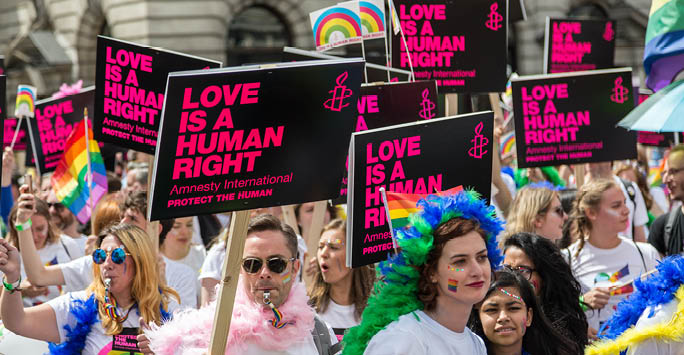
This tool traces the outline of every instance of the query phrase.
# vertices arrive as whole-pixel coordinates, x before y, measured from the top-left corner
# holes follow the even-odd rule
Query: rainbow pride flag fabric
[[[359,1],[360,11],[360,18],[362,27],[361,27],[363,35],[362,36],[364,40],[370,39],[381,38],[385,37],[385,14],[383,0],[364,0]]]
[[[360,6],[359,1],[348,1],[316,11],[310,13],[309,15],[312,27],[315,45],[317,51],[324,51],[336,47],[356,43],[360,43],[363,39],[361,24]]]
[[[36,97],[36,88],[32,86],[26,85],[18,85],[17,89],[17,93],[15,105],[15,117],[33,118],[34,116],[35,105]]]
[[[644,57],[644,68],[647,75],[646,84],[652,91],[657,91],[669,85],[680,71],[684,70],[684,0],[652,0],[645,40]]]
[[[93,132],[89,126],[88,135],[89,158],[91,164],[92,180],[90,190],[87,183],[88,167],[88,151],[86,147],[85,126],[85,121],[80,121],[74,128],[66,141],[64,154],[60,160],[51,179],[53,188],[59,201],[68,208],[76,216],[80,223],[85,224],[91,217],[91,206],[95,206],[102,196],[106,195],[108,188],[105,167],[98,144],[93,138]],[[92,203],[90,196],[92,190]]]
[[[431,194],[414,194],[398,193],[381,189],[386,211],[387,218],[393,238],[395,238],[394,229],[400,229],[406,227],[409,223],[409,215],[418,211],[417,202]],[[463,190],[463,186],[458,186],[445,191],[435,193],[435,195],[451,195]]]

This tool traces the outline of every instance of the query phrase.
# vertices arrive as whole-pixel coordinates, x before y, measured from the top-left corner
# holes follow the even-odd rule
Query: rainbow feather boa
[[[657,267],[658,272],[650,277],[645,281],[635,280],[636,291],[628,298],[619,303],[616,311],[613,316],[604,326],[605,332],[600,341],[589,346],[586,350],[586,354],[590,355],[607,354],[617,354],[631,346],[649,339],[655,339],[666,342],[678,342],[684,340],[684,257],[677,255],[665,258]],[[649,307],[653,308],[671,302],[675,297],[678,301],[677,310],[669,322],[646,327],[642,329],[635,330],[634,326],[645,310]],[[653,315],[652,309],[649,317]]]
[[[493,270],[499,266],[503,258],[496,242],[496,237],[503,229],[503,221],[495,217],[494,208],[488,205],[475,191],[467,190],[452,195],[444,196],[431,195],[419,201],[417,205],[423,209],[409,216],[409,229],[395,229],[397,242],[402,251],[378,265],[377,270],[382,277],[374,286],[374,290],[363,313],[361,324],[350,329],[344,338],[344,355],[359,355],[363,354],[370,340],[374,335],[401,316],[423,308],[423,303],[417,299],[419,274],[418,266],[425,264],[429,252],[433,247],[433,232],[441,224],[455,217],[478,220],[481,226],[487,233],[487,246],[489,260]]]

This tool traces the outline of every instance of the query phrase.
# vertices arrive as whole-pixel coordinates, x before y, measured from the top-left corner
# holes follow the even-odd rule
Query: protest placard
[[[633,91],[631,83],[631,67],[603,70],[519,77],[512,80],[514,118],[515,124],[517,161],[520,168],[607,161],[636,158],[636,134],[615,125],[634,108]]]
[[[392,66],[408,70],[411,64],[418,80],[436,80],[440,92],[504,92],[507,79],[506,75],[507,27],[507,2],[503,0],[487,1],[471,1],[466,4],[455,0],[396,0],[397,11],[406,43],[400,34],[392,34]]]
[[[12,140],[19,120],[14,117],[5,117],[3,124],[3,149],[11,146]],[[21,120],[21,125],[17,134],[17,138],[14,147],[14,151],[19,151],[26,150],[28,145],[27,144],[28,135],[27,133],[28,129],[28,125],[27,120]]]
[[[33,154],[27,160],[31,160],[40,175],[54,171],[65,150],[65,143],[75,124],[83,119],[84,108],[88,108],[89,112],[93,110],[95,87],[88,87],[77,94],[55,99],[50,98],[36,102],[35,115],[34,119],[29,120],[29,135],[31,143],[30,150]]]
[[[152,220],[249,209],[331,199],[339,195],[349,139],[358,114],[355,104],[358,99],[363,67],[362,59],[300,62],[263,66],[251,66],[170,74],[157,151],[165,154],[156,154],[149,215]]]
[[[399,83],[376,85],[365,85],[361,87],[359,99],[357,105],[358,115],[355,126],[355,132],[430,119],[437,117],[437,88],[434,81],[419,81],[408,83]],[[346,203],[347,185],[347,176],[344,176],[340,192],[340,196],[334,203],[339,204]]]
[[[187,70],[217,68],[221,66],[220,62],[119,40],[103,36],[98,36],[97,46],[96,83],[93,125],[94,139],[154,155],[167,78],[170,72]]]
[[[612,68],[614,64],[615,42],[615,20],[585,19],[562,19],[546,17],[546,24],[544,54],[544,73],[557,73]]]
[[[489,111],[405,124],[354,133],[350,142],[347,235],[347,266],[356,267],[384,260],[393,249],[393,245],[380,190],[382,186],[388,191],[413,194],[423,194],[446,190],[458,186],[475,189],[489,200],[491,185],[493,122],[493,113]]]
[[[0,73],[0,119],[3,123],[4,126],[6,121],[7,116],[6,111],[7,107],[6,90],[6,76]],[[4,135],[0,137],[0,141],[4,142],[4,136],[5,136],[4,131],[0,134]]]

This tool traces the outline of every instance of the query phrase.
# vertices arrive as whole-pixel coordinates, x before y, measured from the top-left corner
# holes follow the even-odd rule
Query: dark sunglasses
[[[531,280],[532,273],[537,270],[527,267],[523,266],[513,267],[510,265],[505,264],[504,263],[503,268],[507,270],[517,272],[519,273],[528,280]]]
[[[64,208],[64,205],[58,202],[54,203],[52,203],[48,202],[47,204],[49,208],[53,207],[60,210]]]
[[[92,254],[93,261],[97,264],[101,264],[105,262],[108,256],[111,255],[112,262],[116,264],[122,264],[125,260],[127,255],[131,255],[128,253],[126,253],[122,247],[120,247],[108,252],[100,248],[94,250]]]
[[[273,257],[266,260],[266,264],[269,270],[274,273],[279,274],[283,272],[287,266],[288,262],[296,260],[295,258],[286,259],[278,257]],[[243,259],[242,264],[243,269],[246,273],[250,274],[254,274],[259,272],[262,268],[264,264],[264,260],[259,258],[250,257]]]

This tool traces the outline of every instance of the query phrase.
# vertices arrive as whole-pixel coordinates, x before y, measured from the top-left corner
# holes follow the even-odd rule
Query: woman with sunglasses
[[[483,341],[466,327],[473,306],[484,298],[494,269],[500,264],[501,256],[496,245],[496,235],[502,231],[502,221],[494,217],[494,210],[473,191],[462,191],[451,195],[441,196],[431,195],[417,203],[418,211],[409,216],[410,224],[406,229],[395,229],[399,252],[380,264],[377,268],[382,277],[376,282],[374,294],[370,297],[360,325],[350,329],[344,338],[344,355],[404,354],[418,355],[439,354],[487,354]]]
[[[522,232],[534,233],[541,236],[555,241],[560,239],[563,235],[563,226],[567,219],[561,204],[559,193],[548,185],[533,184],[525,187],[518,191],[512,204],[507,219],[507,223],[503,240],[508,236]]]
[[[587,325],[586,316],[578,300],[581,293],[581,287],[577,280],[573,277],[572,272],[562,255],[558,247],[550,240],[531,233],[524,232],[515,234],[506,239],[503,245],[504,259],[503,265],[505,269],[517,271],[532,284],[535,295],[539,298],[539,305],[544,312],[551,325],[561,334],[572,341],[576,346],[574,354],[582,354],[587,342]]]
[[[495,273],[495,278],[489,287],[484,299],[476,308],[476,312],[471,315],[470,327],[473,331],[484,339],[488,354],[493,355],[526,354],[543,355],[568,355],[580,353],[576,345],[559,333],[546,318],[538,302],[530,283],[519,273],[508,271],[500,271]]]
[[[314,274],[313,283],[309,290],[310,303],[315,309],[318,315],[332,328],[339,340],[341,340],[346,330],[359,324],[361,315],[367,304],[375,277],[375,272],[371,266],[364,266],[352,269],[346,266],[346,221],[341,219],[334,219],[324,228],[320,238],[317,254],[317,267]]]
[[[589,327],[589,338],[594,339],[601,327],[614,314],[614,306],[634,292],[634,287],[632,281],[641,274],[645,274],[654,268],[660,257],[657,251],[650,244],[637,242],[617,235],[626,229],[629,224],[629,210],[625,203],[626,199],[619,186],[611,179],[596,179],[582,186],[579,190],[570,218],[570,232],[575,242],[568,248],[563,250],[564,256],[569,263],[575,277],[579,281],[583,295],[580,300],[587,306],[586,314]]]
[[[3,322],[6,328],[19,335],[50,342],[50,354],[108,354],[112,351],[134,352],[139,350],[131,340],[138,334],[139,318],[144,322],[160,324],[164,318],[170,317],[170,311],[177,307],[177,293],[165,285],[159,278],[153,247],[144,231],[135,226],[122,224],[108,228],[98,237],[97,248],[93,253],[93,281],[86,290],[67,294],[37,306],[23,308],[18,291],[21,279],[19,271],[21,266],[18,250],[4,240],[0,240],[0,270],[6,275],[3,279],[4,292],[0,306]],[[16,223],[24,223],[30,218],[23,207],[16,216]]]
[[[63,264],[83,256],[83,252],[72,238],[59,234],[57,228],[53,225],[47,203],[33,195],[24,193],[19,198],[16,205],[11,210],[9,216],[9,231],[7,240],[13,246],[20,250],[19,233],[29,233],[32,237],[38,259],[42,265],[52,265]],[[29,282],[26,271],[22,266],[21,273],[23,283],[21,286],[24,306],[33,306],[41,304],[60,295],[63,291],[61,286],[34,285]],[[17,223],[20,221],[17,217],[22,208],[29,208],[33,209],[31,217],[22,223]],[[27,192],[24,185],[22,192]]]

